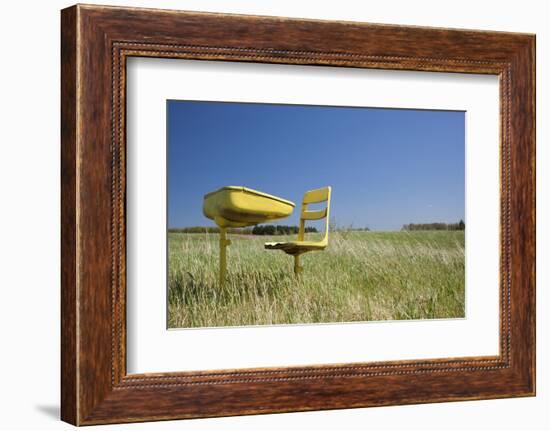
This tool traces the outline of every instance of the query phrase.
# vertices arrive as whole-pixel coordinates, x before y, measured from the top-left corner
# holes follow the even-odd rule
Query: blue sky
[[[227,185],[245,186],[287,199],[299,204],[305,191],[330,185],[332,189],[331,219],[339,226],[368,227],[373,230],[398,230],[406,223],[455,222],[465,217],[465,113],[461,111],[414,110],[209,102],[179,101],[169,100],[167,104],[168,153],[168,224],[170,228],[192,226],[214,226],[213,222],[202,215],[203,194]],[[296,209],[291,217],[281,220],[278,224],[297,224],[299,213]]]

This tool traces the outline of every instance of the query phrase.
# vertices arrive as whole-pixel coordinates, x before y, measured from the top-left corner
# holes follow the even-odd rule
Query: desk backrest
[[[305,224],[306,220],[319,220],[326,219],[325,224],[325,236],[321,242],[328,243],[329,219],[331,192],[331,187],[329,186],[323,188],[307,191],[304,195],[302,202],[300,217],[300,223],[298,236],[298,240],[303,241],[305,236]],[[325,202],[326,202],[326,207],[319,210],[308,210],[308,205]]]

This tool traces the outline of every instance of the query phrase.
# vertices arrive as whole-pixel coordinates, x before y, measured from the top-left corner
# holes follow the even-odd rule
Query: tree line
[[[220,228],[216,226],[191,226],[193,227],[173,228],[169,228],[168,231],[172,233],[220,233]],[[227,228],[227,233],[242,234],[252,234],[252,228]]]
[[[299,230],[299,226],[275,225],[257,225],[253,227],[241,228],[228,228],[227,232],[232,234],[253,235],[286,235],[297,234]],[[195,227],[173,228],[169,228],[168,231],[172,233],[220,233],[220,228],[216,226],[212,227],[200,226],[193,226]],[[314,233],[318,232],[317,228],[309,226],[311,227],[305,227],[305,233]]]
[[[275,225],[256,225],[252,230],[252,234],[257,235],[285,235],[298,234],[299,230],[299,226]],[[317,228],[309,226],[304,229],[305,233],[314,233],[318,232]]]
[[[457,223],[422,223],[416,224],[412,223],[403,225],[402,230],[407,231],[430,230],[437,230],[458,231],[465,230],[465,224],[463,220],[461,220]]]
[[[228,228],[227,233],[246,235],[268,235],[272,236],[279,235],[287,235],[298,234],[299,226],[279,225],[257,225],[253,227],[239,228]],[[439,222],[433,223],[412,223],[403,225],[401,231],[407,231],[438,230],[455,231],[465,230],[465,224],[463,219],[456,223],[443,223]],[[220,233],[220,228],[216,226],[193,226],[195,227],[173,228],[167,230],[174,233]],[[336,232],[365,231],[369,231],[369,227],[359,227],[355,228],[351,226],[347,227],[338,227],[333,224],[329,230]],[[312,226],[307,226],[304,233],[317,233],[318,229]]]

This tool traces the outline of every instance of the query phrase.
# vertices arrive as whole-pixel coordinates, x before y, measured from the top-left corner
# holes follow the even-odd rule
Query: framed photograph
[[[62,349],[61,416],[68,423],[82,425],[528,396],[535,395],[535,36],[524,34],[81,5],[62,10],[61,44],[62,54]]]

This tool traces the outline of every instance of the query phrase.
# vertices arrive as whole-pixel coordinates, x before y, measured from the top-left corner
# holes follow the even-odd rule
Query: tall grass
[[[336,232],[331,234],[326,251],[305,253],[302,257],[303,273],[298,280],[293,273],[293,258],[278,250],[264,250],[263,243],[272,240],[296,239],[294,237],[273,237],[246,235],[231,235],[232,244],[228,249],[228,278],[223,288],[218,285],[218,235],[209,233],[199,234],[169,233],[168,316],[168,327],[186,327],[227,326],[412,319],[451,318],[464,316],[464,231],[429,231],[423,232]]]

